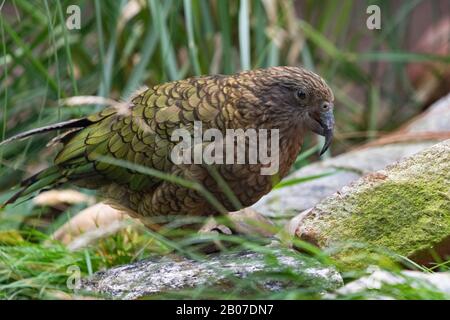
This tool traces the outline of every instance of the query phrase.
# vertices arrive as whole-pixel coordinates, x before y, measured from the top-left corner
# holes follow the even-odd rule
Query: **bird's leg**
[[[216,219],[213,217],[209,218],[203,226],[197,233],[202,234],[239,235],[245,237],[251,237],[270,241],[273,240],[276,233],[276,227],[272,222],[262,215],[251,208],[246,208],[238,211],[228,213],[227,216]],[[232,245],[233,243],[218,239],[214,239],[210,244],[202,248],[202,252],[209,253],[220,251]]]
[[[276,226],[267,218],[261,214],[250,207],[248,207],[238,211],[230,212],[227,216],[231,224],[231,228],[238,234],[250,236],[257,236],[265,238],[269,238],[275,235],[276,231]]]
[[[223,224],[220,224],[214,217],[210,217],[205,223],[199,230],[198,233],[200,236],[207,235],[215,236],[216,235],[232,235],[233,233],[232,229]],[[211,239],[208,237],[204,243],[200,250],[206,254],[224,250],[229,245],[222,240],[218,239]]]
[[[199,233],[216,233],[226,235],[230,235],[234,234],[233,230],[224,224],[221,224],[216,221],[212,216],[202,227],[199,231]]]

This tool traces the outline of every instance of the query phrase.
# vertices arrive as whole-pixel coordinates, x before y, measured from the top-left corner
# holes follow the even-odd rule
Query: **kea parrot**
[[[5,205],[39,191],[70,183],[85,188],[96,189],[108,203],[143,221],[159,216],[212,216],[238,209],[220,182],[224,182],[242,207],[251,206],[272,189],[275,182],[287,175],[301,148],[305,134],[310,130],[326,138],[321,154],[326,151],[332,140],[334,123],[333,110],[334,95],[331,89],[320,76],[304,68],[287,66],[246,71],[231,75],[212,75],[195,77],[156,85],[136,93],[126,101],[108,106],[101,111],[82,118],[70,120],[25,132],[5,140],[1,144],[38,134],[57,130],[64,131],[56,139],[62,146],[55,158],[53,165],[23,181],[19,190]],[[273,175],[261,175],[262,163],[212,164],[220,179],[213,175],[206,165],[193,163],[175,164],[170,155],[177,142],[170,138],[175,129],[186,129],[192,133],[195,121],[200,121],[203,129],[216,129],[225,134],[227,129],[279,129],[279,170]],[[180,179],[165,179],[162,175],[149,174],[136,168],[148,168]],[[182,181],[194,181],[200,188],[178,183]],[[205,196],[204,189],[210,197]]]

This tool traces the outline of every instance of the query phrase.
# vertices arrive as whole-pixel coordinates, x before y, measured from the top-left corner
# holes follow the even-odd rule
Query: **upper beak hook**
[[[325,138],[325,142],[323,147],[321,151],[320,152],[320,156],[324,154],[327,150],[331,144],[333,136],[334,124],[335,124],[334,117],[332,109],[328,110],[330,111],[323,112],[320,116],[320,123],[322,127],[323,131],[323,135]]]

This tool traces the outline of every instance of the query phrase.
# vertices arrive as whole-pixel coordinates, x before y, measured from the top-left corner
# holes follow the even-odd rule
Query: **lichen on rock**
[[[450,140],[447,140],[396,164],[392,165],[381,171],[367,175],[350,186],[344,188],[333,196],[321,202],[303,218],[296,230],[296,235],[323,248],[333,248],[335,257],[347,264],[356,262],[365,265],[370,259],[366,253],[374,253],[381,247],[396,254],[421,260],[430,249],[442,248],[450,234]],[[441,254],[450,254],[448,251]]]
[[[290,286],[297,288],[303,286],[313,287],[317,290],[333,290],[343,285],[343,281],[339,273],[333,267],[321,265],[318,261],[290,250],[280,250],[273,248],[271,254],[274,261],[268,263],[269,256],[266,254],[248,251],[234,252],[211,255],[205,260],[199,261],[181,257],[168,257],[149,259],[99,272],[82,282],[82,290],[94,294],[101,294],[109,297],[123,299],[132,299],[184,289],[206,287],[214,285],[219,290],[226,291],[233,283],[233,277],[242,279],[252,277],[251,279],[267,290],[277,291]],[[288,283],[272,275],[289,271],[296,274],[296,283]]]

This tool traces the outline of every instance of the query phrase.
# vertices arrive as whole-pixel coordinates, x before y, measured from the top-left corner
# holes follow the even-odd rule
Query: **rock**
[[[69,249],[74,250],[83,248],[95,241],[115,233],[124,228],[132,223],[136,225],[142,225],[138,220],[132,219],[124,213],[115,209],[104,203],[100,202],[81,211],[58,229],[54,233],[52,236],[53,239],[58,240],[67,245]]]
[[[324,249],[341,248],[332,254],[345,264],[367,264],[371,261],[366,253],[374,253],[373,258],[379,259],[376,248],[383,248],[421,263],[425,263],[433,260],[429,254],[431,249],[444,256],[450,253],[450,140],[446,140],[406,159],[389,166],[385,169],[365,176],[354,183],[322,201],[300,218],[294,220],[295,226],[290,226],[289,230],[295,230],[295,235],[301,239],[315,244]],[[358,256],[360,252],[365,254]]]
[[[119,299],[134,299],[154,294],[211,285],[218,285],[226,291],[232,281],[231,277],[244,278],[254,276],[256,281],[267,290],[277,290],[289,286],[307,286],[322,290],[334,290],[343,285],[342,277],[334,268],[321,265],[315,260],[306,256],[290,251],[283,251],[274,249],[274,253],[279,263],[274,266],[266,260],[264,254],[247,251],[235,253],[226,253],[208,256],[206,260],[198,261],[180,257],[167,256],[162,258],[145,260],[135,263],[114,268],[94,274],[91,278],[83,280],[81,289],[92,294],[100,294]],[[271,279],[270,275],[287,269],[291,270],[298,274],[298,279],[302,279],[300,283],[287,283],[280,280]]]
[[[47,206],[54,207],[66,204],[70,204],[70,205],[82,203],[86,203],[91,204],[95,203],[94,197],[89,196],[78,191],[69,189],[63,190],[52,190],[43,192],[39,194],[33,198],[33,204],[40,206]]]
[[[253,206],[255,210],[271,217],[292,216],[312,207],[321,200],[354,181],[367,173],[382,169],[388,165],[403,158],[410,156],[443,140],[450,139],[450,94],[437,102],[424,113],[395,133],[384,137],[355,150],[324,161],[306,166],[290,175],[286,179],[298,178],[332,172],[333,174],[317,179],[287,187],[273,190]]]
[[[335,299],[344,296],[358,296],[362,298],[377,299],[393,299],[398,298],[394,295],[389,295],[388,288],[402,285],[411,287],[417,295],[425,293],[431,292],[439,299],[450,299],[450,272],[427,273],[416,271],[404,271],[397,273],[392,273],[387,271],[375,270],[371,275],[362,277],[339,288],[335,293],[325,296],[329,299]],[[415,299],[420,297],[409,297]],[[408,292],[406,289],[402,292]]]

